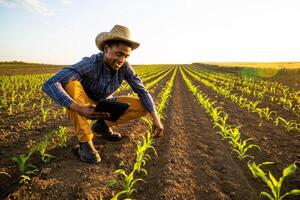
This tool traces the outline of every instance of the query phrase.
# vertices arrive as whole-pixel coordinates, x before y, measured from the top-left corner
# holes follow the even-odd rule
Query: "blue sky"
[[[98,52],[94,42],[96,35],[101,32],[108,31],[116,24],[124,25],[130,28],[133,39],[141,43],[140,47],[132,52],[129,61],[134,64],[151,63],[185,63],[215,61],[300,61],[300,28],[299,24],[300,18],[300,4],[298,0],[253,0],[249,1],[241,0],[154,0],[150,1],[134,0],[112,0],[108,1],[96,0],[0,0],[0,61],[20,60],[30,62],[38,62],[58,64],[72,64],[84,57]]]

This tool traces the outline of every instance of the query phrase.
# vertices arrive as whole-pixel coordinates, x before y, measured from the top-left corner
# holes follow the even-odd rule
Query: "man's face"
[[[118,70],[126,61],[129,56],[130,56],[131,48],[125,44],[121,43],[115,45],[113,45],[110,47],[107,45],[105,45],[104,50],[105,54],[104,55],[104,62],[110,66],[113,70]]]

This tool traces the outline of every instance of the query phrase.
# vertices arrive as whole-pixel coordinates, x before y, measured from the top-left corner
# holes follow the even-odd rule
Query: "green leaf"
[[[269,193],[265,192],[261,192],[260,195],[260,196],[264,196],[268,198],[270,200],[275,200]]]
[[[295,189],[291,190],[292,191],[285,193],[282,197],[281,195],[280,199],[281,200],[285,197],[289,195],[300,195],[300,190],[298,189]]]
[[[127,190],[123,190],[119,192],[117,194],[111,198],[111,200],[118,200],[119,196],[123,194],[127,193]]]
[[[297,168],[294,162],[293,164],[292,164],[283,170],[283,177],[286,177],[290,175],[295,172],[295,171]]]
[[[144,175],[148,175],[147,171],[145,171],[147,170],[143,168],[140,170],[146,174]]]
[[[293,195],[300,195],[300,190],[298,189],[294,189],[289,192],[289,193]]]
[[[125,170],[121,169],[119,169],[114,172],[114,173],[123,175],[126,179],[127,178],[127,174],[126,174]]]
[[[259,167],[263,165],[270,165],[275,163],[273,162],[264,162],[260,164],[257,166]]]
[[[274,186],[277,186],[278,184],[278,182],[274,177],[271,172],[269,172],[269,176]]]

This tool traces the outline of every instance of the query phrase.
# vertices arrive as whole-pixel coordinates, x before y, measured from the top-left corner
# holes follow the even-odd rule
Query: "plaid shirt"
[[[57,103],[63,106],[68,108],[74,101],[66,92],[63,87],[66,83],[72,80],[76,80],[80,81],[87,95],[93,100],[97,102],[101,99],[105,99],[110,96],[119,88],[125,78],[135,93],[137,93],[142,103],[150,113],[155,111],[155,107],[153,99],[149,93],[145,88],[141,80],[135,72],[132,66],[127,62],[114,74],[106,67],[103,61],[103,53],[101,52],[93,55],[90,57],[85,57],[79,62],[73,65],[64,68],[44,83],[42,90],[49,96]]]

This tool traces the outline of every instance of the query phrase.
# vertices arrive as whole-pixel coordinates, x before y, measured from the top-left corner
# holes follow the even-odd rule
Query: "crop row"
[[[184,73],[181,68],[181,74],[183,78],[189,89],[196,98],[199,103],[203,106],[207,113],[212,119],[213,127],[218,129],[218,133],[225,139],[229,141],[228,142],[233,152],[237,153],[239,159],[244,160],[248,157],[247,166],[251,172],[254,178],[259,178],[267,185],[271,192],[260,191],[260,195],[266,197],[271,200],[280,200],[284,199],[287,195],[300,195],[300,189],[294,189],[282,195],[281,192],[282,185],[285,178],[291,175],[296,171],[297,167],[296,162],[290,165],[283,170],[282,175],[279,179],[276,179],[273,174],[269,171],[268,175],[261,167],[275,163],[267,161],[257,165],[254,160],[255,158],[254,156],[247,154],[248,150],[255,148],[260,149],[259,145],[253,144],[248,144],[247,142],[252,140],[252,138],[244,139],[241,138],[241,134],[238,127],[231,125],[227,123],[228,115],[224,112],[222,107],[217,107],[213,105],[217,102],[212,100],[195,86],[191,82]]]
[[[249,112],[256,113],[259,117],[261,121],[260,120],[259,126],[261,126],[263,121],[263,120],[272,121],[275,126],[279,126],[283,127],[288,131],[292,131],[292,130],[300,132],[300,124],[295,120],[289,120],[291,121],[286,120],[283,116],[280,116],[277,112],[272,110],[268,107],[260,107],[258,106],[260,102],[261,101],[252,101],[242,95],[239,95],[235,93],[231,90],[224,87],[218,86],[213,82],[201,77],[201,73],[190,69],[185,71],[190,75],[198,81],[204,84],[226,98],[230,99],[233,103],[238,104],[241,108],[245,109]]]

